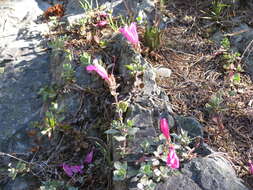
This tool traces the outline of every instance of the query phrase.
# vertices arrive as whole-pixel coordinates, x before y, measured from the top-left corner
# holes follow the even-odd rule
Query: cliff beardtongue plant
[[[72,174],[78,173],[82,173],[83,165],[79,165],[73,166],[66,164],[62,164],[63,169],[68,176],[71,177],[74,175]]]
[[[160,118],[160,129],[163,134],[166,138],[168,141],[170,139],[170,135],[168,123],[166,118],[162,118],[161,120]]]
[[[178,169],[179,167],[179,159],[176,154],[176,152],[174,146],[171,145],[169,148],[169,152],[167,156],[167,160],[166,164],[172,168],[174,169]]]
[[[95,71],[102,79],[110,81],[109,80],[108,73],[106,71],[101,65],[95,63],[94,65],[88,65],[86,68],[87,71],[90,72]]]
[[[136,24],[135,22],[134,22],[129,25],[131,26],[126,26],[124,27],[119,29],[119,30],[122,34],[131,44],[135,45],[139,45],[139,40],[137,31]]]
[[[93,158],[94,151],[92,148],[91,152],[88,153],[85,158],[84,163],[90,164],[91,163]]]
[[[61,165],[66,174],[70,177],[71,177],[75,174],[78,173],[82,174],[83,173],[82,168],[83,170],[84,166],[83,164],[79,165],[74,165],[74,166],[63,163],[62,165]],[[94,151],[94,149],[92,149],[91,152],[89,152],[86,156],[84,160],[84,163],[89,164],[92,162]]]
[[[115,78],[113,74],[109,75],[108,74],[104,67],[103,67],[99,64],[97,59],[94,59],[93,61],[93,65],[90,65],[86,66],[86,70],[89,72],[91,72],[95,71],[101,78],[105,80],[105,81],[108,85],[111,93],[115,98],[117,95],[117,94],[116,90],[118,86],[116,82]]]

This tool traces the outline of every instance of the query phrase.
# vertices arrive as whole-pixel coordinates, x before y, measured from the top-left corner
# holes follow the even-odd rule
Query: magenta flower
[[[125,26],[124,28],[120,28],[119,30],[122,34],[128,41],[134,45],[135,45],[139,44],[139,40],[137,31],[136,24],[135,22],[134,22],[129,25],[131,26]]]
[[[105,20],[101,21],[100,21],[94,26],[98,27],[102,27],[106,26],[108,22]]]
[[[249,165],[249,170],[250,174],[252,174],[253,176],[253,164],[250,160]]]
[[[92,148],[92,151],[87,154],[85,158],[84,163],[90,164],[92,161],[94,152]]]
[[[168,123],[166,118],[162,118],[161,120],[160,118],[160,129],[163,134],[166,138],[168,141],[170,139],[170,135]]]
[[[176,154],[175,148],[172,146],[170,146],[168,155],[167,156],[167,163],[166,161],[167,166],[169,166],[174,169],[180,168],[179,167],[179,159]]]
[[[87,71],[90,72],[94,71],[104,79],[104,80],[109,81],[109,79],[108,75],[106,71],[102,66],[98,64],[93,64],[95,65],[88,65],[86,68]]]
[[[65,164],[62,165],[63,169],[68,176],[71,177],[74,175],[72,174],[78,173],[82,173],[83,165],[79,165],[73,166]]]

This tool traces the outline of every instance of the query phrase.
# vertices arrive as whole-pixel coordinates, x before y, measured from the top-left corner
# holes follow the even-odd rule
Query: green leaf
[[[86,52],[85,52],[80,56],[80,60],[83,65],[87,65],[91,64],[91,58],[90,54],[89,54]]]
[[[125,179],[126,179],[126,174],[127,174],[126,170],[122,169],[118,169],[120,170],[116,170],[112,173],[115,174],[113,176],[113,180],[117,181],[121,181]]]
[[[134,136],[139,130],[139,128],[135,128],[137,127],[128,129],[127,134],[128,132],[128,135]]]
[[[120,142],[123,141],[127,140],[126,139],[126,137],[124,136],[114,136],[115,139]]]
[[[119,131],[115,129],[108,129],[110,130],[106,130],[105,133],[106,134],[114,135],[115,134],[119,133]]]
[[[118,161],[114,162],[114,167],[117,169],[122,169],[122,168],[126,170],[127,168],[127,162],[124,162],[122,163]]]
[[[118,105],[118,107],[121,111],[122,110],[123,113],[126,112],[129,105],[128,102],[122,101],[120,101]]]
[[[134,71],[134,66],[132,65],[125,65],[126,68],[131,71]]]
[[[127,125],[128,127],[132,127],[134,124],[135,123],[131,120],[127,120]]]
[[[238,83],[240,83],[240,74],[239,73],[235,73],[233,77],[233,81],[234,81]]]
[[[152,176],[153,173],[152,168],[150,164],[144,164],[146,165],[142,165],[140,169],[140,172],[143,174],[145,174],[149,176]]]

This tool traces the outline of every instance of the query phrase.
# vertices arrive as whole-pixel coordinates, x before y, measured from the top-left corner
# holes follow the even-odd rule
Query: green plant
[[[53,180],[48,180],[50,181],[46,181],[42,182],[42,186],[40,186],[40,190],[55,190],[59,189],[70,190],[78,190],[78,188],[73,187],[69,185],[67,185],[63,182],[65,181]]]
[[[92,64],[91,57],[91,55],[86,52],[82,53],[80,57],[80,61],[83,66],[86,66]]]
[[[64,24],[64,22],[60,22],[59,20],[60,19],[55,16],[50,16],[49,19],[49,24],[50,30],[55,30],[60,26]]]
[[[164,11],[165,9],[165,5],[167,1],[168,0],[160,0],[159,4],[160,2],[160,6],[159,6],[161,11]]]
[[[113,173],[113,179],[116,181],[121,181],[126,179],[127,177],[127,168],[128,170],[127,162],[124,162],[122,163],[118,161],[117,160],[114,164],[114,167],[115,169]]]
[[[109,25],[112,29],[112,30],[116,32],[119,31],[119,25],[117,21],[116,22],[116,18],[115,20],[112,15],[112,10],[111,13],[110,11],[108,15]]]
[[[159,28],[154,26],[151,27],[147,26],[144,35],[144,43],[148,48],[149,46],[150,50],[153,50],[159,47],[160,45],[162,33]]]
[[[228,5],[223,3],[222,0],[213,0],[212,3],[211,17],[214,19],[212,20],[219,21],[225,8],[230,6]]]
[[[222,105],[223,101],[224,101],[222,97],[222,94],[220,93],[216,93],[218,94],[213,95],[209,101],[205,106],[206,107],[208,111],[216,113],[219,113],[224,111],[224,109]]]
[[[51,48],[53,53],[56,53],[64,51],[64,49],[65,41],[67,40],[67,36],[59,36],[61,37],[56,37],[56,38],[52,40],[48,43],[50,48]]]
[[[134,59],[131,64],[127,65],[124,66],[129,70],[130,70],[130,71],[132,75],[136,75],[136,74],[144,71],[146,67],[145,65],[142,65],[140,61],[136,59]]]
[[[40,95],[41,95],[44,102],[50,100],[54,100],[52,99],[56,98],[57,94],[56,86],[54,85],[50,86],[47,86],[42,88],[41,87],[38,93]]]
[[[63,66],[63,71],[61,75],[61,76],[66,82],[69,81],[73,81],[74,79],[74,74],[75,72],[71,64],[72,63],[65,63],[61,66]]]
[[[89,0],[81,0],[80,3],[82,8],[86,11],[92,11],[93,9],[93,0],[87,1]],[[98,8],[98,4],[97,0],[96,1],[96,4]]]
[[[221,41],[221,45],[225,50],[225,52],[223,54],[223,61],[224,61],[223,65],[223,69],[227,72],[228,72],[231,80],[236,83],[240,83],[240,72],[244,71],[243,70],[241,66],[239,61],[237,60],[240,60],[241,54],[232,50],[231,51],[231,47],[229,39],[226,37]]]
[[[204,19],[212,20],[216,23],[220,23],[221,19],[224,17],[223,14],[225,10],[225,8],[227,8],[231,6],[227,4],[225,4],[224,5],[223,0],[212,0],[211,10],[207,11],[201,11],[209,16],[205,17],[201,17]]]
[[[230,43],[229,39],[226,37],[224,38],[223,38],[221,42],[221,46],[226,50],[229,50],[231,46]]]
[[[44,121],[43,130],[41,132],[42,135],[49,135],[47,136],[51,137],[52,133],[56,128],[56,127],[60,127],[60,125],[61,123],[65,118],[66,117],[61,114],[64,112],[64,108],[62,105],[60,108],[56,102],[52,102],[50,108],[49,106],[49,110],[45,113]],[[62,128],[66,128],[69,126],[61,126]]]
[[[18,174],[22,174],[26,173],[30,171],[30,169],[27,165],[27,164],[21,161],[19,161],[15,167],[12,167],[12,165],[10,162],[8,166],[9,167],[8,172],[9,170],[9,177],[11,177],[13,181],[15,179]]]

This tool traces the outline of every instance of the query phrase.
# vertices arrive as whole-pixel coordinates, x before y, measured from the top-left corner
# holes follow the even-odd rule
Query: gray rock
[[[155,189],[156,190],[189,190],[202,190],[192,179],[188,177],[181,174],[173,176],[172,176],[167,179],[165,183],[161,184],[158,184]]]
[[[40,114],[43,101],[38,94],[39,89],[50,83],[49,60],[49,56],[40,42],[44,39],[42,34],[48,31],[48,25],[38,22],[37,17],[44,13],[42,12],[51,5],[41,0],[22,0],[18,1],[8,0],[5,1],[0,1],[0,37],[1,41],[0,48],[0,66],[4,68],[4,72],[0,74],[0,128],[1,132],[0,137],[0,151],[7,152],[25,153],[33,146],[33,142],[27,135],[27,130],[32,128],[34,122],[40,120],[41,118]],[[36,183],[36,180],[24,177],[19,177],[13,181],[9,181],[6,186],[1,188],[6,190],[19,189],[35,189],[34,183]]]
[[[84,13],[82,13],[80,14],[68,16],[66,17],[67,21],[67,24],[71,26],[79,23],[79,21],[83,18],[85,18],[86,14]]]
[[[72,15],[76,15],[81,14],[85,12],[84,8],[81,6],[80,0],[68,0],[66,7],[65,14],[69,16]],[[106,0],[87,0],[87,2],[89,2],[92,7],[93,8],[97,8],[106,2],[108,1]],[[81,1],[82,2],[85,4],[85,1]],[[97,3],[99,4],[96,4]]]
[[[181,174],[177,175],[170,176],[165,183],[157,184],[156,190],[179,190],[183,189],[190,190],[250,190],[242,183],[241,179],[237,178],[234,170],[231,166],[228,161],[219,157],[213,158],[200,158],[194,159],[184,165],[181,171]]]
[[[248,190],[248,188],[242,183],[241,179],[237,178],[234,170],[231,166],[228,161],[219,157],[214,157],[212,158],[202,158],[194,159],[188,163],[184,165],[183,169],[182,170],[183,175],[189,177],[198,184],[199,187],[204,190]]]
[[[231,37],[231,41],[233,47],[234,46],[239,50],[237,51],[243,52],[249,44],[253,39],[253,28],[250,27],[246,24],[241,24],[240,26],[236,27],[233,29],[232,30],[233,33],[240,32],[238,35],[235,35]]]
[[[188,134],[192,137],[196,137],[198,136],[203,137],[203,128],[201,124],[194,118],[193,117],[189,117],[177,116],[176,118],[177,124],[178,122],[179,127],[188,132]]]
[[[20,177],[15,177],[17,178],[13,181],[9,181],[3,189],[4,190],[26,190],[37,189],[37,188],[39,184],[37,182],[36,178],[34,178],[27,176],[18,176]],[[31,181],[30,182],[28,185],[27,181]]]

